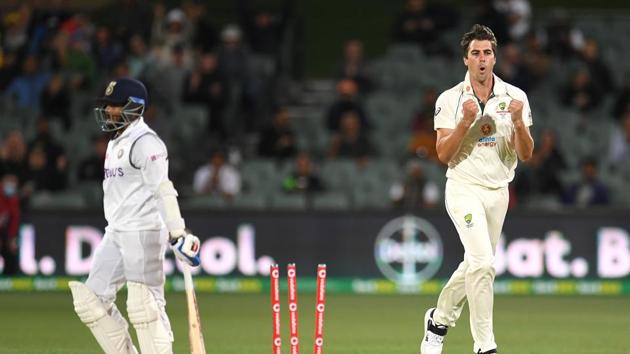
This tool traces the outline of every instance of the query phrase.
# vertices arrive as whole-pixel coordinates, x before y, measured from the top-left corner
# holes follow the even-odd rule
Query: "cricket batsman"
[[[117,293],[126,283],[128,291],[127,304],[128,317],[136,332],[141,352],[145,354],[172,353],[173,335],[165,309],[163,260],[169,243],[176,257],[191,266],[199,265],[199,239],[186,231],[177,200],[177,192],[168,177],[168,157],[166,145],[144,121],[142,115],[148,102],[148,96],[145,86],[138,80],[124,78],[109,82],[103,97],[98,98],[95,112],[97,121],[103,131],[114,133],[108,144],[104,166],[104,212],[107,223],[103,240],[96,249],[92,266],[86,283],[71,281],[69,285],[73,298],[74,308],[81,321],[86,324],[106,354],[124,354],[137,353],[128,331],[128,325],[114,303]]]
[[[525,161],[532,157],[534,143],[528,127],[532,125],[531,111],[526,94],[520,89],[503,81],[492,72],[496,62],[497,41],[491,29],[476,23],[469,32],[464,34],[460,42],[467,71],[464,81],[442,93],[436,101],[434,127],[437,133],[436,148],[440,161],[448,165],[445,198],[446,209],[458,233],[465,252],[463,259],[441,292],[436,307],[427,310],[424,317],[424,334],[421,344],[421,354],[441,354],[448,328],[455,326],[465,303],[469,303],[471,332],[474,342],[472,351],[476,354],[494,354],[498,353],[493,331],[493,284],[495,275],[494,262],[495,249],[501,233],[508,205],[508,184],[513,178],[518,159]]]

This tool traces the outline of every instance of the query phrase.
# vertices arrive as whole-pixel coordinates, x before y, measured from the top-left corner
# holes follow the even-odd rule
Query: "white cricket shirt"
[[[168,156],[166,146],[153,130],[140,117],[129,125],[121,135],[109,141],[105,158],[103,188],[104,192],[104,212],[108,225],[106,231],[129,231],[160,230],[164,225],[160,214],[156,192],[160,183],[168,179]]]
[[[507,186],[513,179],[518,157],[512,140],[514,129],[510,114],[507,110],[512,98],[523,102],[523,120],[526,126],[532,126],[532,117],[527,95],[520,89],[503,81],[494,74],[494,80],[493,93],[483,109],[474,95],[473,89],[470,83],[469,73],[467,73],[463,82],[445,91],[437,98],[435,111],[434,124],[434,130],[442,128],[454,129],[463,117],[463,103],[469,99],[473,99],[477,103],[479,110],[476,119],[466,134],[458,151],[448,163],[447,178],[470,184],[475,184],[494,189]]]

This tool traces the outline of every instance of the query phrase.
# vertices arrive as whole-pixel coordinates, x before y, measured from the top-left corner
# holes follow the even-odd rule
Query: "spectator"
[[[76,10],[58,3],[57,5],[49,6],[36,6],[34,14],[34,20],[29,31],[30,40],[29,38],[28,52],[33,54],[37,53],[38,57],[42,63],[49,63],[49,57],[47,57],[49,48],[50,40],[61,29],[61,25],[68,19],[72,17],[74,11]]]
[[[68,17],[61,23],[58,33],[62,34],[70,40],[70,42],[76,44],[79,48],[86,53],[89,53],[94,35],[94,25],[87,16],[81,13],[77,13]]]
[[[96,31],[93,47],[93,55],[96,59],[96,63],[101,72],[110,72],[116,64],[123,59],[123,48],[112,36],[110,28],[101,25]]]
[[[435,146],[436,142],[436,135],[433,129],[433,121],[435,105],[438,96],[435,88],[428,88],[422,94],[419,107],[412,119],[411,126],[412,136],[408,146],[411,153],[416,156],[433,160],[438,162],[437,154]]]
[[[612,167],[629,166],[630,164],[630,111],[625,113],[621,121],[621,129],[614,130],[611,137],[608,158],[608,162]]]
[[[547,25],[546,32],[547,41],[546,42],[546,46],[547,50],[551,55],[561,59],[568,59],[574,56],[580,51],[584,44],[584,37],[582,31],[573,26],[570,16],[563,10],[558,10],[552,17],[551,22]]]
[[[53,74],[44,91],[41,97],[42,114],[46,117],[61,120],[66,131],[71,130],[72,122],[70,112],[70,108],[71,104],[70,99],[70,93],[69,93],[64,80],[60,74],[56,73]]]
[[[67,184],[68,170],[68,163],[67,158],[63,149],[50,135],[47,120],[40,118],[37,122],[37,135],[33,141],[29,143],[28,152],[28,181],[32,186],[33,190],[38,191],[42,190],[53,191],[57,191],[65,189]]]
[[[78,168],[78,180],[81,182],[85,182],[89,181],[94,182],[103,182],[103,171],[108,142],[107,135],[99,134],[92,137],[93,146],[93,151],[91,155],[81,161]]]
[[[581,50],[582,59],[586,65],[591,76],[594,85],[599,92],[607,92],[614,91],[617,86],[613,78],[610,70],[607,64],[603,60],[600,55],[599,46],[598,42],[593,39],[586,40],[582,49]]]
[[[565,159],[563,155],[557,147],[557,134],[551,129],[545,129],[542,133],[540,141],[540,147],[534,150],[532,158],[528,163],[532,169],[532,188],[534,192],[549,195],[554,195],[561,199],[563,194],[564,189],[561,180],[561,174],[567,167]]]
[[[26,156],[27,150],[21,130],[10,130],[7,134],[0,150],[0,169],[6,171],[10,171],[17,176],[20,182],[22,183],[26,180],[27,172]]]
[[[14,79],[4,94],[15,99],[15,102],[18,107],[22,109],[36,109],[39,107],[40,97],[50,78],[50,74],[46,72],[41,71],[39,67],[39,62],[35,56],[28,56],[22,64],[22,74]]]
[[[98,12],[95,17],[101,22],[105,24],[113,30],[112,36],[117,40],[125,41],[132,36],[139,35],[145,40],[149,39],[151,32],[151,23],[153,19],[151,11],[150,2],[142,0],[116,0],[103,3],[108,4]]]
[[[152,40],[153,55],[158,65],[167,65],[171,64],[173,59],[171,55],[176,46],[181,48],[186,62],[190,62],[190,50],[192,31],[191,25],[184,12],[179,8],[172,9],[164,15],[165,10],[164,5],[160,3],[156,3],[154,9],[154,18]]]
[[[591,76],[587,68],[584,67],[577,70],[575,73],[571,75],[569,83],[562,89],[562,102],[565,106],[575,108],[582,112],[587,112],[592,110],[598,106],[601,101],[602,93],[598,90],[596,86],[592,81]]]
[[[242,41],[242,32],[240,28],[233,24],[225,26],[221,33],[221,45],[218,51],[219,64],[221,69],[227,76],[229,81],[245,85],[249,79],[250,70],[249,65],[249,58],[250,54],[248,49],[244,45]]]
[[[57,71],[61,70],[68,79],[69,86],[73,89],[85,90],[91,88],[95,82],[96,76],[96,65],[91,51],[93,35],[94,32],[92,23],[82,14],[77,14],[68,18],[61,24],[58,32],[51,34],[52,38],[49,45],[50,55],[50,60],[53,66]]]
[[[394,183],[390,188],[389,194],[394,206],[407,209],[424,208],[432,208],[436,206],[440,198],[440,192],[436,183],[430,180],[425,177],[423,167],[420,161],[416,160],[411,160],[407,163],[406,170],[406,176],[404,181]]]
[[[229,24],[221,31],[221,43],[217,53],[219,61],[219,68],[226,76],[230,90],[230,96],[231,102],[237,105],[239,110],[237,114],[232,117],[233,121],[226,122],[226,128],[232,136],[238,136],[241,132],[255,130],[256,126],[259,122],[255,117],[259,117],[258,106],[262,97],[267,97],[267,92],[261,92],[263,85],[262,81],[253,75],[251,54],[248,48],[243,44],[242,37],[242,31],[237,25]]]
[[[363,42],[357,39],[346,41],[344,48],[344,58],[342,62],[338,64],[334,74],[337,80],[349,79],[353,81],[357,84],[359,92],[363,94],[367,93],[372,90],[373,83],[364,60],[363,47]]]
[[[532,12],[529,0],[495,0],[495,8],[507,18],[508,28],[508,32],[511,40],[517,42],[524,38],[526,34],[530,31]]]
[[[110,70],[109,74],[104,81],[101,81],[101,87],[105,86],[105,84],[117,79],[128,77],[130,76],[129,67],[127,61],[123,60],[115,64],[111,71]]]
[[[70,86],[72,89],[83,90],[90,88],[94,83],[96,75],[96,66],[94,60],[89,52],[89,43],[86,43],[78,37],[70,37],[66,32],[60,32],[54,37],[52,46],[54,53],[54,59],[60,70],[66,72],[69,77]]]
[[[375,155],[375,151],[372,144],[365,133],[360,123],[360,120],[356,112],[349,111],[344,113],[341,119],[341,126],[339,132],[332,137],[328,155],[332,158],[342,157],[355,158],[360,167],[366,165],[368,157]]]
[[[343,115],[348,112],[353,112],[359,117],[360,124],[363,129],[369,129],[370,127],[367,117],[363,108],[357,99],[358,87],[354,81],[347,79],[345,79],[338,82],[336,87],[339,97],[329,108],[327,114],[326,127],[331,132],[338,132],[340,127],[340,122]]]
[[[498,11],[493,0],[475,0],[475,19],[472,23],[479,23],[492,28],[498,43],[501,46],[509,42],[510,40],[509,26],[508,19],[505,14]]]
[[[258,149],[259,155],[279,159],[284,159],[294,157],[297,151],[295,134],[291,125],[291,119],[288,111],[286,107],[281,107],[276,111],[271,125],[262,132],[261,139]]]
[[[548,79],[549,75],[548,75],[551,63],[551,59],[545,51],[540,38],[535,32],[531,32],[525,36],[525,50],[521,59],[531,77],[529,81],[530,89],[532,89],[537,85],[544,82]]]
[[[192,32],[192,41],[195,51],[208,52],[215,50],[219,42],[218,37],[218,32],[208,16],[206,3],[202,1],[185,1],[182,6],[185,13],[191,24]]]
[[[246,0],[239,0],[238,4],[240,8],[241,16],[241,25],[244,31],[248,43],[254,53],[264,55],[270,58],[274,58],[279,54],[287,18],[289,8],[285,4],[291,0],[285,2],[282,13],[275,13],[271,10],[266,8],[262,8],[252,11],[245,6],[250,1]]]
[[[241,190],[241,179],[240,174],[236,168],[226,163],[225,153],[221,150],[217,150],[212,152],[208,163],[198,168],[194,176],[193,189],[196,194],[203,195],[214,195],[219,196],[229,201],[233,199]]]
[[[272,103],[275,98],[273,94],[279,72],[281,53],[283,48],[282,43],[289,14],[293,0],[283,0],[281,7],[277,12],[264,6],[257,9],[250,9],[251,0],[237,0],[240,16],[240,25],[243,30],[245,39],[250,50],[247,66],[250,76],[246,83],[244,95],[244,116],[247,130],[249,131],[261,129],[260,120],[267,124],[267,118],[273,109]],[[252,114],[263,117],[263,119],[251,119]]]
[[[180,104],[183,94],[184,82],[192,67],[192,61],[186,58],[185,50],[183,46],[176,45],[173,49],[172,56],[172,61],[171,65],[164,67],[164,71],[162,73],[162,81],[159,86],[164,86],[169,88],[167,91],[167,97],[175,104]]]
[[[137,34],[132,36],[129,40],[129,54],[127,58],[127,64],[129,68],[129,76],[137,79],[142,78],[144,74],[149,60],[146,43],[140,35]]]
[[[294,193],[298,192],[303,193],[311,193],[320,192],[325,189],[321,180],[318,175],[314,171],[313,164],[310,157],[307,153],[303,152],[297,155],[295,162],[295,168],[293,172],[283,180],[283,189],[285,192]]]
[[[27,46],[29,38],[29,31],[32,23],[33,11],[32,7],[26,3],[23,3],[19,8],[6,14],[4,23],[2,39],[2,47],[10,52],[17,52],[23,50]]]
[[[226,77],[218,68],[218,60],[216,54],[210,52],[202,54],[197,68],[191,72],[185,80],[184,87],[184,101],[189,103],[204,104],[208,109],[208,131],[213,135],[217,135],[221,141],[227,138],[227,134],[224,123],[224,115],[223,115],[228,97],[228,85]]]
[[[10,172],[6,171],[0,171],[0,254],[4,261],[4,265],[2,274],[11,276],[17,274],[18,268],[18,242],[17,242],[20,220],[20,202],[18,193],[19,183],[18,177]]]
[[[497,65],[496,71],[498,76],[504,80],[522,89],[526,92],[529,92],[530,86],[530,79],[532,76],[527,67],[522,61],[523,56],[520,51],[519,47],[513,43],[508,43],[502,47],[502,60]]]
[[[164,108],[170,113],[174,112],[175,108],[181,103],[184,93],[184,84],[187,76],[191,69],[190,62],[187,61],[184,46],[177,45],[172,48],[171,59],[168,63],[164,62],[154,62],[147,70],[146,79],[149,83],[150,88],[152,89],[153,101],[157,106]]]
[[[27,186],[28,190],[37,191],[57,191],[62,189],[66,185],[60,182],[59,175],[55,166],[50,167],[51,163],[47,159],[46,152],[39,146],[29,151],[28,160],[28,165]]]
[[[615,119],[620,120],[625,114],[630,113],[630,70],[625,74],[623,86],[620,92],[618,93],[613,107],[612,114]]]
[[[18,57],[16,53],[10,52],[0,53],[0,92],[5,91],[8,87],[14,80],[18,76],[20,72],[18,64]]]
[[[404,11],[396,18],[394,23],[393,36],[394,41],[398,42],[419,44],[425,53],[429,55],[440,54],[450,54],[441,39],[441,35],[447,30],[457,25],[459,18],[458,14],[450,8],[440,5],[431,3],[427,0],[407,0]]]
[[[587,158],[581,163],[582,173],[582,179],[569,187],[565,196],[565,204],[581,207],[594,206],[603,206],[609,204],[609,191],[606,185],[601,182],[597,175],[597,163],[595,159]]]

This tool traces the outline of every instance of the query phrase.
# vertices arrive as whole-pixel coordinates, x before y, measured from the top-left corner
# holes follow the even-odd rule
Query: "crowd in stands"
[[[521,165],[515,182],[511,187],[512,196],[511,205],[522,203],[534,195],[550,196],[560,203],[580,206],[611,205],[613,191],[600,174],[610,175],[630,164],[628,153],[630,145],[629,123],[624,123],[630,111],[628,80],[618,82],[607,59],[603,57],[598,39],[590,37],[573,23],[567,12],[555,11],[542,23],[532,23],[532,9],[528,0],[478,0],[470,23],[482,23],[493,28],[499,42],[499,50],[495,74],[526,91],[535,114],[540,111],[535,107],[543,101],[551,101],[551,105],[563,107],[564,111],[558,110],[553,112],[577,112],[580,117],[576,137],[558,135],[558,131],[571,131],[570,121],[563,122],[563,117],[554,117],[553,123],[537,127],[545,117],[534,116],[534,131],[536,146],[533,159]],[[409,0],[395,22],[392,38],[395,42],[417,44],[425,55],[446,58],[461,54],[446,50],[442,41],[461,18],[457,11],[427,0]],[[435,159],[432,107],[437,97],[434,87],[425,90],[409,127],[413,133],[409,147],[418,156],[429,159]],[[592,148],[579,152],[562,148],[559,139],[589,139],[579,133],[604,121],[614,125],[605,139],[609,144],[603,152]],[[580,154],[576,166],[570,166],[568,159]],[[554,62],[569,70],[553,71]],[[571,176],[571,168],[581,172]],[[626,76],[630,75],[630,67],[626,66]]]
[[[150,107],[144,118],[169,140],[169,129],[177,129],[177,119],[182,106],[202,107],[204,131],[190,137],[198,157],[181,160],[194,165],[179,166],[179,171],[196,171],[177,183],[190,185],[190,194],[216,197],[229,202],[250,188],[238,165],[251,159],[272,159],[288,166],[276,189],[285,193],[325,193],[332,190],[318,167],[326,161],[353,160],[359,173],[384,154],[373,139],[382,123],[366,109],[366,102],[381,89],[379,80],[363,50],[365,38],[348,40],[340,51],[338,64],[331,68],[330,77],[335,83],[336,98],[322,109],[320,126],[327,136],[325,147],[319,150],[305,148],[299,138],[287,100],[283,98],[280,77],[286,74],[284,58],[294,5],[292,0],[283,1],[281,8],[252,8],[247,0],[237,0],[234,22],[219,27],[203,1],[184,0],[177,8],[140,0],[116,0],[88,14],[52,5],[39,10],[26,3],[0,11],[0,93],[2,100],[0,119],[5,120],[9,115],[34,117],[32,132],[24,125],[0,130],[0,158],[2,174],[18,177],[20,194],[27,203],[29,195],[43,191],[56,192],[70,189],[83,182],[99,182],[108,137],[92,130],[87,136],[93,143],[88,154],[80,155],[51,131],[52,124],[68,136],[85,126],[76,119],[89,120],[90,110],[79,106],[79,117],[73,108],[82,97],[96,97],[111,79],[127,76],[143,80],[150,93]],[[536,114],[539,96],[578,114],[585,130],[589,119],[608,120],[612,125],[608,156],[585,153],[578,161],[580,174],[569,179],[573,158],[563,144],[560,125],[534,130],[536,147],[533,159],[522,166],[512,188],[512,205],[524,204],[531,195],[551,196],[568,205],[610,205],[611,188],[597,176],[630,165],[630,73],[621,83],[602,53],[601,44],[572,23],[567,13],[559,12],[543,23],[532,23],[533,13],[528,0],[476,0],[472,17],[437,1],[407,0],[399,15],[392,19],[391,44],[413,46],[432,59],[462,63],[455,38],[470,24],[479,22],[491,26],[500,41],[496,74],[527,92]],[[426,87],[418,97],[417,108],[406,125],[410,138],[395,162],[402,173],[380,184],[395,208],[431,208],[441,205],[440,181],[423,170],[427,166],[438,166],[432,116],[438,93],[457,82],[443,82],[440,87]],[[555,62],[562,62],[568,77],[562,77],[552,69]],[[553,82],[555,98],[541,92]]]

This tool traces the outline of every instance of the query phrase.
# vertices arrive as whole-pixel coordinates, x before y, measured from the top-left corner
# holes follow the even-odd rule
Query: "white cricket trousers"
[[[106,231],[105,235],[95,252],[92,266],[86,284],[97,296],[110,311],[110,315],[126,327],[126,321],[115,305],[116,293],[129,281],[141,283],[147,286],[153,295],[161,312],[161,319],[168,333],[172,333],[170,323],[165,310],[165,303],[164,290],[165,276],[163,268],[165,253],[168,242],[168,232],[164,229],[162,230],[136,231],[132,232]]]
[[[508,188],[490,189],[477,185],[468,184],[448,179],[446,185],[445,195],[446,209],[456,228],[465,251],[464,258],[443,289],[439,297],[434,317],[436,323],[454,327],[467,299],[469,306],[471,331],[474,342],[473,352],[488,351],[497,347],[493,332],[493,284],[495,275],[494,258],[497,243],[500,237],[509,201]]]

